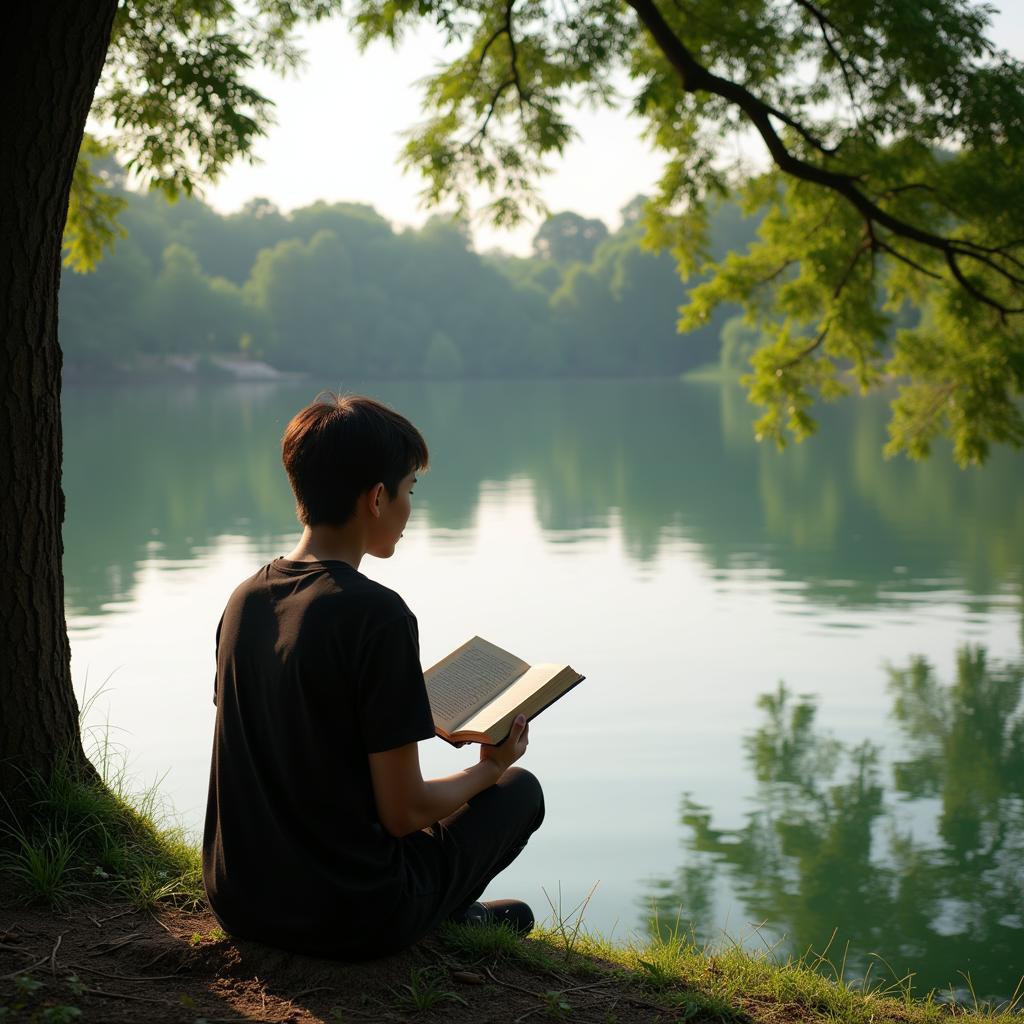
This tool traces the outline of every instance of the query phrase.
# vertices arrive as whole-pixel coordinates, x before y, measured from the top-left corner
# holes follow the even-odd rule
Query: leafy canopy
[[[538,206],[537,177],[573,137],[572,115],[580,103],[618,104],[625,94],[651,141],[667,156],[664,174],[645,211],[650,246],[671,246],[684,279],[696,278],[679,323],[683,331],[705,322],[721,303],[738,303],[764,336],[746,379],[753,399],[766,407],[758,432],[780,443],[813,431],[812,401],[897,381],[888,451],[924,456],[937,436],[949,436],[961,463],[983,460],[993,442],[1024,444],[1024,315],[1024,67],[988,39],[992,7],[960,0],[713,0],[468,0],[356,0],[349,12],[359,41],[397,40],[421,21],[436,25],[449,45],[447,63],[423,84],[426,120],[410,132],[404,159],[424,175],[426,200],[466,207],[473,190],[489,191],[488,216],[507,225]],[[120,11],[107,73],[97,97],[96,112],[116,127],[116,141],[131,166],[165,191],[188,190],[249,150],[269,117],[268,101],[244,85],[244,72],[257,61],[288,69],[299,62],[289,34],[300,19],[323,17],[337,6],[329,0],[258,0],[245,18],[227,1],[127,0]],[[760,221],[758,239],[745,250],[712,259],[708,242],[708,210],[725,195],[736,195]]]

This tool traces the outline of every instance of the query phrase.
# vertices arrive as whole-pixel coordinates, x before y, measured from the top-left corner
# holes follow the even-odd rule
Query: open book
[[[521,713],[531,720],[585,677],[566,665],[542,664],[533,666],[479,637],[473,637],[426,671],[424,675],[437,735],[451,743],[475,742],[497,745],[509,736],[514,719]]]

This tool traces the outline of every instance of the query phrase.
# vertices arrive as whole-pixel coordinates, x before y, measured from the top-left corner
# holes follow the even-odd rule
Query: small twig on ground
[[[91,915],[87,915],[91,921],[95,924],[97,928],[101,928],[104,923],[132,914],[140,913],[137,909],[133,907],[102,918],[97,918]]]
[[[106,972],[85,964],[72,963],[68,965],[76,970],[80,970],[117,980],[133,982],[150,982],[154,981],[174,979],[178,977],[180,972],[176,972],[173,974],[154,976],[137,976]]]
[[[440,965],[450,970],[457,970],[460,966],[456,960],[448,955],[443,950],[437,949],[427,943],[421,942],[418,949],[422,952],[432,958]]]
[[[0,980],[2,980],[19,975],[27,974],[46,963],[49,959],[49,955],[47,955],[25,967],[23,967],[0,976]]]
[[[167,1000],[140,996],[124,993],[114,992],[93,988],[86,988],[82,987],[81,991],[89,994],[132,1001],[143,1002],[168,1006],[173,1005]]]
[[[141,969],[144,970],[150,967],[169,954],[174,951],[170,948],[160,951],[158,954],[142,965]],[[183,964],[179,964],[179,966],[175,968],[175,973],[179,973],[187,965]]]
[[[286,997],[287,1001],[291,1002],[295,1000],[309,995],[316,992],[329,991],[341,991],[341,989],[335,986],[318,986],[305,989]]]
[[[532,1015],[541,1011],[542,1007],[539,1005],[531,1008],[516,1018],[513,1024],[520,1024]]]
[[[150,917],[173,938],[178,938],[170,928],[165,924],[150,910]]]
[[[139,938],[142,936],[142,932],[136,931],[117,940],[113,940],[101,944],[94,948],[88,955],[92,956],[106,955]]]
[[[568,986],[572,985],[574,978],[564,975],[550,967],[538,965],[539,969],[546,975],[556,980],[564,986]]]
[[[567,988],[563,990],[565,994],[580,992],[600,987],[614,982],[616,979],[612,977],[608,977],[599,981]]]
[[[35,954],[27,950],[21,949],[15,946],[7,945],[0,943],[0,948],[5,953],[14,953],[30,959],[34,958]]]
[[[657,1003],[634,996],[625,994],[620,994],[618,998],[634,1005],[647,1009],[653,1010],[663,1015],[668,1014],[672,1012],[671,1008]]]
[[[57,937],[50,954],[49,961],[52,976],[56,977],[56,959],[57,953],[62,941],[64,933],[60,933]]]
[[[524,987],[497,978],[489,967],[485,966],[484,971],[496,984],[522,992],[534,998],[541,998],[540,994]]]

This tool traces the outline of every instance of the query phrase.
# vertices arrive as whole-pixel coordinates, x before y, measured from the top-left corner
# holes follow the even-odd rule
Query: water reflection
[[[754,806],[739,829],[714,828],[712,811],[686,796],[681,811],[687,857],[676,877],[655,882],[652,895],[662,925],[675,920],[679,907],[703,939],[719,938],[700,924],[714,920],[715,889],[724,878],[742,905],[747,921],[763,923],[766,936],[783,936],[789,950],[821,949],[837,928],[837,960],[848,942],[847,977],[863,977],[875,952],[900,976],[914,971],[917,989],[962,987],[967,971],[979,996],[1008,998],[1024,973],[1024,925],[1020,901],[1024,875],[1024,668],[1020,663],[992,664],[984,648],[967,646],[958,650],[955,681],[943,686],[926,658],[913,657],[907,666],[888,669],[892,717],[898,728],[897,756],[886,760],[881,742],[841,743],[817,727],[815,699],[793,694],[783,686],[757,699],[764,721],[744,742],[747,763],[756,783]]]
[[[1000,451],[982,471],[960,472],[941,451],[925,464],[881,460],[884,409],[879,402],[852,402],[825,410],[821,436],[784,454],[753,443],[750,433],[751,413],[739,390],[664,381],[353,383],[402,408],[423,428],[435,460],[418,493],[420,524],[444,537],[471,535],[487,486],[514,481],[532,490],[537,520],[552,544],[615,533],[635,566],[649,565],[681,541],[694,546],[726,585],[760,576],[798,588],[798,606],[843,609],[910,606],[925,599],[968,601],[979,614],[996,603],[1020,604],[1024,542],[1024,504],[1019,455]],[[246,386],[218,388],[72,390],[65,398],[66,581],[69,612],[98,615],[105,603],[131,595],[140,564],[153,555],[168,563],[196,558],[222,536],[237,534],[263,546],[295,530],[292,502],[278,458],[279,437],[289,416],[312,396],[315,386]]]
[[[943,984],[967,968],[988,992],[1012,989],[1007,965],[1024,962],[1019,904],[1021,847],[1020,672],[968,653],[954,685],[942,686],[926,661],[893,672],[888,696],[873,672],[880,659],[916,649],[936,656],[980,633],[995,651],[1017,650],[1006,615],[1021,610],[1024,504],[1020,456],[1001,452],[983,471],[962,473],[940,454],[923,466],[880,460],[883,410],[877,402],[831,408],[818,438],[783,455],[752,443],[741,393],[668,381],[372,384],[344,382],[397,405],[424,429],[435,459],[418,490],[406,553],[398,566],[381,566],[422,615],[423,635],[443,650],[461,639],[469,617],[522,637],[523,649],[578,651],[592,678],[570,721],[550,712],[559,740],[530,752],[556,807],[524,886],[603,877],[617,897],[604,928],[635,911],[637,874],[666,876],[658,892],[667,919],[678,905],[717,935],[728,888],[752,920],[767,919],[798,946],[823,943],[838,924],[862,964],[868,950],[893,950],[893,964],[931,968],[925,984]],[[75,391],[65,395],[66,580],[76,671],[105,675],[124,664],[113,722],[130,729],[148,775],[174,767],[177,807],[200,812],[207,788],[211,633],[227,592],[263,559],[287,550],[297,527],[277,448],[284,425],[315,386]],[[777,690],[747,717],[764,672],[817,689],[856,712],[840,725],[842,744],[824,732],[814,700]],[[700,778],[703,796],[716,807],[684,806],[688,854],[679,872],[670,808],[686,778]],[[752,774],[759,797],[755,814],[730,811]],[[593,764],[593,745],[613,733],[618,761]],[[605,822],[609,791],[619,794],[629,829]],[[748,765],[721,753],[746,732]],[[541,583],[547,615],[523,597]],[[895,756],[887,734],[901,736]]]

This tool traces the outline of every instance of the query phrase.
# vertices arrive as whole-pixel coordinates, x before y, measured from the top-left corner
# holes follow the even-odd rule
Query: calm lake
[[[534,722],[525,765],[541,777],[549,806],[546,824],[490,894],[526,897],[541,917],[572,911],[596,884],[583,921],[590,928],[620,939],[677,924],[703,942],[730,938],[778,954],[822,949],[853,978],[914,975],[915,990],[974,988],[979,997],[1008,997],[1024,971],[1024,456],[999,451],[983,470],[959,471],[943,449],[924,464],[882,459],[884,405],[850,402],[823,411],[821,435],[784,453],[754,443],[744,393],[731,385],[652,381],[397,383],[344,382],[402,409],[423,430],[433,463],[416,488],[413,517],[393,560],[366,559],[361,571],[402,593],[418,617],[425,666],[477,633],[531,661],[569,661],[588,681]],[[214,629],[235,583],[291,547],[298,532],[278,449],[284,424],[317,390],[316,384],[75,390],[65,394],[65,592],[77,691],[97,698],[87,719],[125,749],[140,786],[162,777],[161,790],[189,828],[201,829],[213,722]],[[423,745],[424,771],[443,774],[468,764],[474,754],[433,741]]]

